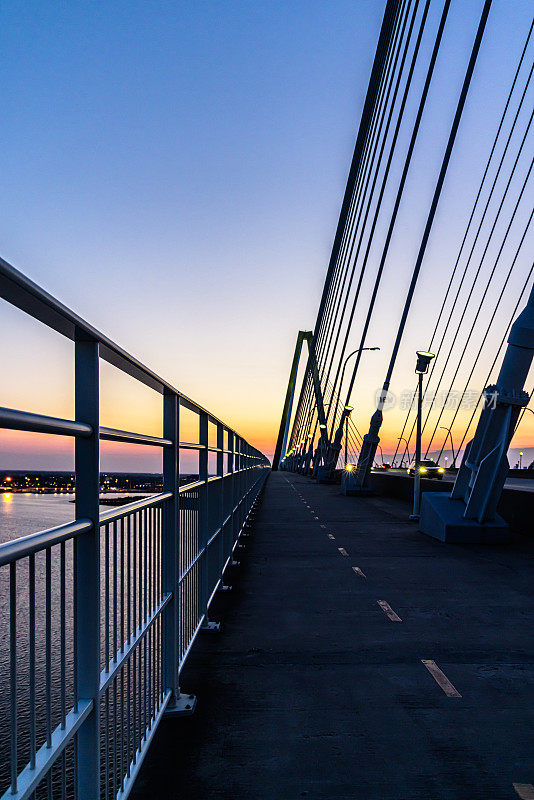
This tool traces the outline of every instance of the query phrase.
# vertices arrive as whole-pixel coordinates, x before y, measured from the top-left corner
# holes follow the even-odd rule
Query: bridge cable
[[[478,268],[468,296],[450,348],[436,388],[437,393],[452,354],[452,350],[456,341],[478,278],[481,270],[506,197],[534,115],[534,111],[531,116],[504,192]],[[532,160],[504,236],[500,248],[489,277],[466,342],[463,343],[463,351],[455,371],[453,381],[457,376],[466,346],[469,342],[486,296],[509,233],[531,173],[534,161]],[[432,405],[426,416],[422,430],[425,430],[431,410]],[[439,422],[443,412],[443,408],[439,415],[437,425]],[[436,427],[430,441],[431,443],[437,429]]]
[[[385,80],[386,86],[383,97],[380,118],[372,151],[369,162],[369,168],[364,187],[358,198],[358,202],[355,206],[353,216],[349,220],[347,228],[346,246],[342,265],[343,275],[340,285],[335,311],[332,315],[331,322],[327,332],[329,349],[332,334],[334,329],[350,268],[350,264],[356,231],[359,227],[373,168],[375,168],[375,178],[369,194],[369,204],[374,192],[374,188],[379,171],[382,152],[376,157],[377,150],[380,140],[384,139],[382,146],[383,151],[394,107],[396,92],[393,99],[385,132],[382,135],[382,128],[387,110],[390,95],[393,84],[396,68],[411,4],[411,0],[406,5],[407,12],[402,23],[396,31],[392,49],[392,60],[389,66]],[[416,7],[420,1],[416,0]],[[347,292],[351,290],[349,285]]]
[[[384,99],[384,89],[382,85],[382,88],[377,107],[375,110],[374,126],[371,133],[371,138],[368,142],[368,146],[364,170],[360,170],[359,180],[354,191],[352,201],[351,210],[344,234],[345,237],[350,237],[350,233],[353,223],[355,211],[352,207],[357,206],[361,191],[362,183],[365,179],[364,172],[369,170],[372,163],[370,154],[376,152],[376,146],[372,151],[372,138],[375,137],[377,126],[382,124],[383,114],[381,110]],[[306,397],[306,402],[308,407],[314,400],[310,379],[308,385]],[[390,73],[389,64],[383,76],[385,85]],[[343,250],[341,253],[341,264],[340,269],[342,275],[344,256]],[[392,49],[396,43],[398,30],[395,34]],[[334,293],[333,307],[335,310],[336,293]],[[317,354],[319,362],[321,355],[320,349]],[[323,330],[320,335],[325,335]],[[325,331],[328,332],[328,326]],[[323,373],[324,369],[322,369],[321,374]]]
[[[414,294],[440,197],[461,118],[481,44],[489,12],[492,4],[492,0],[485,0],[460,95],[451,128],[440,171],[434,192],[412,276],[393,349],[383,386],[377,412],[381,413],[390,382]]]
[[[372,315],[399,210],[410,165],[418,134],[445,26],[450,5],[450,0],[445,1],[431,56],[407,153],[392,212],[386,237],[360,342],[360,351],[357,355],[347,393],[346,405],[349,403],[361,357],[361,349],[364,345]],[[474,64],[473,52],[453,123],[430,211],[411,282],[386,378],[388,385],[390,379],[419,272],[433,220],[460,118]]]
[[[381,204],[386,187],[407,100],[423,33],[430,2],[427,0],[424,10],[420,28],[415,47],[400,108],[396,126],[392,139],[388,158],[379,195],[374,217],[356,291],[349,318],[334,383],[335,388],[339,379],[341,367],[346,350],[363,277],[367,263],[377,222],[380,214]],[[418,113],[414,127],[416,133],[414,137],[412,132],[412,139],[407,158],[409,163],[426,98],[430,81],[425,86],[420,104],[420,113]],[[381,272],[389,244],[388,238],[386,238],[386,245],[375,282],[375,297],[377,292]],[[441,27],[436,40],[438,44],[433,55],[429,68],[431,76],[434,65],[443,27]],[[404,184],[402,177],[398,192],[399,204]],[[364,344],[364,337],[361,338],[360,349]],[[350,395],[349,391],[345,405],[349,403]],[[361,352],[357,354],[357,358],[361,357]],[[372,313],[372,306],[369,312]],[[338,392],[341,392],[341,385]],[[407,173],[406,163],[405,172]],[[331,433],[332,439],[333,427]]]
[[[494,368],[505,343],[510,329],[516,316],[520,304],[523,300],[530,280],[534,272],[534,262],[530,269],[523,287],[506,327],[505,332],[497,349],[492,363],[483,385],[487,386]],[[467,436],[467,434],[473,421],[480,401],[483,396],[483,391],[481,391],[479,397],[464,433],[457,452],[460,452]]]
[[[493,157],[516,84],[530,39],[534,25],[534,20],[530,28],[500,121],[471,212],[459,251],[430,341],[428,350],[432,351],[433,344],[444,310],[468,235]],[[496,182],[499,173],[513,132],[532,72],[531,71],[515,117],[512,126],[490,194],[482,218],[484,219]],[[468,262],[465,269],[449,314],[449,319],[441,337],[441,341],[436,354],[439,355],[457,300],[467,272]],[[394,464],[415,400],[416,392],[413,392],[410,404],[393,457]],[[437,361],[433,362],[429,376],[426,381],[426,388],[430,384]],[[414,421],[408,440],[408,443],[411,439],[415,426]]]
[[[483,337],[482,342],[469,374],[463,393],[467,392],[468,384],[471,379],[495,317],[520,252],[532,220],[534,213],[534,209],[530,215],[522,237],[508,272],[500,294]],[[469,343],[477,319],[484,301],[490,283],[496,268],[498,260],[502,252],[501,248],[487,285],[476,316],[469,333],[466,344]],[[442,408],[435,428],[427,448],[425,456],[427,455],[443,413],[444,408]],[[447,393],[447,400],[452,390],[452,385],[458,373],[460,363],[463,359],[464,349],[459,363],[452,380],[451,385]],[[457,415],[456,411],[451,424],[451,428]],[[531,170],[534,162],[531,163]],[[441,452],[444,450],[442,446]]]

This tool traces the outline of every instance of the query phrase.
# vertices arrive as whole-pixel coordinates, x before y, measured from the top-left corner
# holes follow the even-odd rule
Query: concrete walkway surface
[[[183,690],[197,694],[198,704],[195,716],[162,723],[132,794],[133,799],[207,800],[504,800],[528,795],[534,776],[534,544],[523,540],[506,547],[449,546],[423,536],[407,518],[409,510],[403,502],[379,498],[343,498],[337,486],[320,486],[292,473],[272,473],[239,567],[229,570],[233,592],[218,595],[209,615],[224,622],[221,634],[201,633],[182,676]]]

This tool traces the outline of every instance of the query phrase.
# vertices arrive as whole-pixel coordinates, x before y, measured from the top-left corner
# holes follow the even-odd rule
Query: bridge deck
[[[218,596],[214,617],[220,614],[225,626],[221,635],[205,634],[199,639],[183,677],[183,686],[199,696],[196,716],[162,724],[132,796],[138,800],[152,797],[239,800],[294,800],[298,798],[345,800],[490,800],[518,797],[512,784],[534,784],[534,648],[533,546],[525,541],[507,548],[442,545],[416,532],[404,504],[393,500],[343,498],[337,487],[317,486],[298,476],[275,472],[269,479],[245,561],[231,594]],[[462,697],[448,697],[421,660],[433,660]],[[402,621],[393,623],[378,603],[385,600]],[[366,579],[351,568],[360,567]]]

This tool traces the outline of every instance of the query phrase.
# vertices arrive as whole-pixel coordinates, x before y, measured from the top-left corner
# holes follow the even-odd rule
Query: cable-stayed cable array
[[[336,431],[348,434],[347,451],[353,460],[361,448],[363,438],[353,419],[346,420],[345,405],[355,401],[363,387],[358,381],[360,363],[370,330],[377,327],[377,310],[387,293],[399,226],[419,151],[427,145],[425,123],[429,104],[435,103],[436,72],[446,69],[443,42],[447,35],[451,6],[450,0],[404,0],[387,4],[348,181],[314,333],[314,352],[324,406],[329,440],[332,445]],[[504,104],[495,120],[495,127],[472,204],[467,209],[463,228],[430,334],[428,349],[437,355],[426,381],[427,405],[424,422],[426,453],[431,453],[442,427],[449,433],[453,426],[464,442],[477,410],[468,421],[457,406],[447,426],[443,424],[459,382],[464,396],[472,381],[491,360],[488,380],[506,343],[506,331],[499,344],[492,344],[497,334],[509,329],[527,290],[534,266],[525,262],[532,231],[532,81],[534,41],[531,18],[518,54],[518,60]],[[434,268],[426,250],[434,228],[448,224],[436,216],[491,7],[491,0],[481,1],[480,17],[424,230],[384,384],[388,390],[408,322],[419,301],[415,291],[420,273]],[[309,359],[294,415],[288,449],[316,439],[319,419]],[[413,402],[400,422],[394,459],[409,453],[415,426]],[[357,357],[345,375],[345,357],[351,348]],[[367,431],[368,419],[358,417],[359,428]],[[441,397],[445,407],[436,408]]]

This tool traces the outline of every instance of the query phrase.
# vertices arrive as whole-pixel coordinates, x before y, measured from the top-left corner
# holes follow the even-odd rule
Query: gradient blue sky
[[[260,447],[272,452],[296,332],[313,326],[384,6],[381,0],[214,2],[14,2],[9,0],[0,7],[2,54],[0,161],[2,180],[0,254],[191,396],[233,425]],[[436,293],[449,267],[438,265],[445,241],[460,231],[481,165],[525,37],[533,5],[528,0],[495,0],[444,204],[444,229],[436,235],[414,317],[414,330],[407,330],[406,359],[399,364],[399,386],[412,383],[412,343],[430,311],[423,292]],[[413,204],[422,209],[431,189],[482,1],[454,0],[426,127],[426,146],[421,148],[396,246],[389,287],[373,334],[386,353],[422,218],[413,213]],[[72,347],[3,304],[0,329],[3,343],[3,405],[65,415],[72,413]],[[106,371],[102,423],[158,432],[160,400],[147,391],[128,401],[128,382]],[[60,466],[63,443],[32,444],[26,441],[21,466]],[[385,360],[379,355],[361,390],[361,426],[365,426],[375,389],[383,376]],[[2,460],[12,466],[19,440],[4,433]],[[130,467],[118,452],[109,456],[108,468]],[[435,3],[430,20],[435,27],[442,2]],[[150,468],[153,457],[131,461]],[[432,268],[440,274],[436,288]]]

